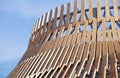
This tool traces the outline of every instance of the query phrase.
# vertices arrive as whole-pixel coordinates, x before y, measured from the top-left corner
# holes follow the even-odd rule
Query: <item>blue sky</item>
[[[61,6],[61,4],[66,4],[67,2],[71,2],[74,0],[0,0],[0,78],[6,78],[6,77],[10,71],[14,68],[19,61],[21,57],[22,57],[24,53],[27,48],[30,36],[32,29],[33,26],[36,20],[44,14],[46,14],[44,13],[51,10],[49,9],[53,9],[57,6]]]
[[[22,57],[24,53],[27,48],[30,36],[32,29],[33,26],[36,20],[48,11],[49,11],[57,6],[61,6],[61,4],[67,4],[67,2],[72,2],[75,0],[0,0],[0,78],[6,78],[6,77],[10,71],[14,68],[19,61],[21,57]]]

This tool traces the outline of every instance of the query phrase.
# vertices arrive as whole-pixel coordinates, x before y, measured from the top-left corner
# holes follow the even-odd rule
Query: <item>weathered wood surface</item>
[[[93,6],[93,0],[88,0],[88,2],[89,3],[85,3],[85,0],[81,0],[79,4],[77,0],[74,1],[74,5],[73,8],[69,2],[67,5],[65,9],[65,5],[61,5],[60,10],[60,17],[58,17],[58,7],[48,13],[48,12],[36,21],[33,27],[31,35],[29,42],[28,48],[25,53],[23,57],[16,67],[14,69],[9,75],[8,78],[49,78],[47,77],[54,78],[79,78],[77,77],[83,78],[87,77],[94,78],[96,77],[101,78],[119,78],[120,76],[120,18],[119,14],[120,10],[120,5],[116,4],[118,0],[111,0],[113,2],[113,6],[109,6],[110,0],[105,0],[104,1],[105,6],[101,8],[101,0],[97,0],[96,5],[98,6],[94,7]],[[114,14],[112,16],[111,12],[111,8],[112,9]],[[89,8],[85,8],[86,4],[90,7]],[[77,17],[77,14],[80,14],[80,17]],[[85,17],[86,15],[88,18],[87,20]],[[71,11],[71,7],[73,11],[72,13]],[[77,18],[81,18],[78,21]],[[81,4],[79,8],[78,5]],[[66,14],[63,13],[66,11]],[[104,13],[101,12],[106,12]]]

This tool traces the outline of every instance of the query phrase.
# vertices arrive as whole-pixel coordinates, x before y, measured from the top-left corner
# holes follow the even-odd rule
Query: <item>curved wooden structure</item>
[[[73,5],[72,8],[70,3],[68,3],[66,9],[64,5],[62,5],[60,9],[60,14],[58,6],[54,11],[52,9],[48,14],[48,12],[36,21],[36,22],[33,28],[30,39],[28,48],[24,55],[19,63],[9,75],[8,78],[55,78],[53,77],[60,78],[86,78],[84,77],[93,78],[110,78],[120,78],[120,7],[117,3],[118,0],[112,0],[113,6],[109,6],[109,0],[104,0],[104,6],[106,7],[101,7],[101,5],[100,0],[96,0],[96,5],[97,6],[93,7],[93,0],[88,0],[88,4],[85,4],[85,0],[81,0],[80,4],[75,0]],[[90,8],[85,8],[87,6]],[[77,6],[80,5],[79,7]]]

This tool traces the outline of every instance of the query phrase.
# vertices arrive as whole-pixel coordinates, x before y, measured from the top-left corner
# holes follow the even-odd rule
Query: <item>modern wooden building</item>
[[[120,78],[120,9],[119,0],[81,0],[79,1],[75,0],[73,4],[71,3],[66,4],[68,5],[61,5],[61,7],[56,7],[55,10],[51,10],[37,20],[33,28],[29,42],[28,48],[27,49],[24,55],[20,61],[17,65],[9,75],[8,78]]]

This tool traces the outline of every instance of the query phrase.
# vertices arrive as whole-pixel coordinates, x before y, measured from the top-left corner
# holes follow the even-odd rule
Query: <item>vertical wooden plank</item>
[[[34,34],[35,30],[35,23],[32,29],[32,34]]]
[[[106,41],[106,29],[105,18],[102,18],[102,41]]]
[[[35,23],[35,29],[34,29],[36,33],[38,25],[38,19]]]
[[[56,27],[57,23],[57,19],[58,11],[58,7],[56,7],[54,16],[54,20],[52,30],[56,29],[57,25]]]
[[[106,78],[106,71],[108,64],[108,50],[107,43],[108,42],[104,41],[102,43],[102,58],[101,67],[100,71],[101,69],[100,74],[100,78]]]
[[[92,74],[92,78],[95,78],[96,74],[98,71],[100,67],[101,54],[101,43],[102,42],[98,41],[96,46],[96,50],[95,53],[96,51],[95,55],[94,68]],[[99,38],[99,37],[98,36],[98,38]]]
[[[80,41],[84,42],[86,38],[86,33],[88,25],[88,21],[86,20],[84,24],[84,28],[82,38],[82,40]]]
[[[114,8],[113,6],[114,10],[114,13],[115,21],[118,21],[118,11],[117,0],[112,0],[113,2],[113,4]]]
[[[81,39],[81,35],[83,34],[79,33],[77,36],[77,40],[76,43],[79,44],[80,44]]]
[[[120,42],[120,29],[118,29],[118,36]]]
[[[46,32],[46,27],[47,21],[48,11],[45,15],[44,23],[43,27],[44,25],[43,29],[43,32]]]
[[[52,57],[50,63],[47,64],[50,66],[46,66],[49,68],[43,72],[41,76],[41,77],[44,76],[44,75],[46,71],[47,73],[45,76],[46,78],[50,73],[56,66],[57,62],[56,62],[60,57],[60,55],[58,59],[59,52],[61,56],[61,53],[60,52],[65,48],[59,48],[57,49],[56,50],[52,52],[54,57]],[[59,45],[55,45],[56,49]],[[64,39],[59,40],[62,42],[59,43],[63,42],[60,40],[62,40]],[[60,36],[62,34],[61,32]],[[58,39],[57,41],[59,41]],[[62,29],[62,31],[63,31],[63,30]],[[56,43],[56,42],[55,41],[55,43]]]
[[[79,70],[78,68],[76,75],[79,77],[80,77],[82,70],[85,64],[88,59],[89,50],[90,48],[90,44],[88,43],[86,43],[86,45],[84,49],[83,56],[83,57],[79,66]]]
[[[64,5],[61,6],[60,18],[59,27],[63,26],[62,25],[63,19],[64,8]]]
[[[79,25],[78,22],[75,26],[75,30],[74,31],[72,40],[71,45],[77,44],[76,43],[77,35],[79,29]]]
[[[42,15],[40,25],[40,32],[38,33],[42,34],[43,30],[42,32],[43,28],[42,26],[44,15]]]
[[[114,17],[111,17],[111,24],[113,37],[113,40],[117,40],[117,35],[115,25],[115,21]]]
[[[101,11],[100,0],[97,0],[97,19],[99,23],[101,20]]]
[[[40,25],[41,28],[42,26],[44,15],[42,15]]]
[[[119,64],[120,62],[120,46],[119,41],[114,41],[115,51],[116,49],[116,54]]]
[[[90,75],[90,72],[95,58],[95,54],[96,42],[92,42],[91,45],[89,56],[89,60],[88,58],[87,62],[85,66],[84,73],[82,74],[83,78],[87,75]]]
[[[89,31],[85,34],[87,35],[86,41],[88,44],[91,40],[91,32]]]
[[[97,41],[102,41],[101,38],[101,31],[99,29],[97,32]]]
[[[70,58],[69,59],[69,63],[62,77],[62,78],[69,77],[71,72],[73,71],[70,71],[73,67],[74,62],[76,57],[76,55],[78,51],[79,45],[76,45],[72,53]]]
[[[95,19],[93,19],[93,23],[92,28],[93,28],[92,31],[92,41],[96,41],[96,37],[97,31],[96,33],[97,29],[97,20]]]
[[[84,18],[85,10],[85,4],[84,0],[81,0],[81,24],[85,23],[84,22]]]
[[[117,61],[114,48],[112,41],[109,41],[108,43],[109,53],[110,67],[110,77],[113,78],[118,78],[118,74],[117,71],[118,73],[117,68],[118,70],[117,65]]]
[[[38,18],[38,23],[37,27],[39,30],[40,26],[40,20],[42,19]]]
[[[66,27],[68,27],[68,25],[70,22],[70,3],[67,4],[67,8],[66,21]]]
[[[74,2],[74,6],[73,19],[73,27],[76,23],[77,17],[76,19],[77,13],[77,3],[78,5],[77,0],[75,0]]]
[[[93,0],[89,0],[88,4],[89,6],[89,23],[91,23],[92,22],[93,14],[92,1]]]
[[[107,29],[108,41],[112,41],[111,31],[112,32],[110,29],[108,31]]]
[[[50,12],[48,25],[48,33],[51,29],[52,15],[53,11],[53,10],[50,11]]]
[[[110,19],[110,15],[109,4],[108,0],[104,0],[105,4],[105,9],[106,17],[106,21],[109,21]]]

